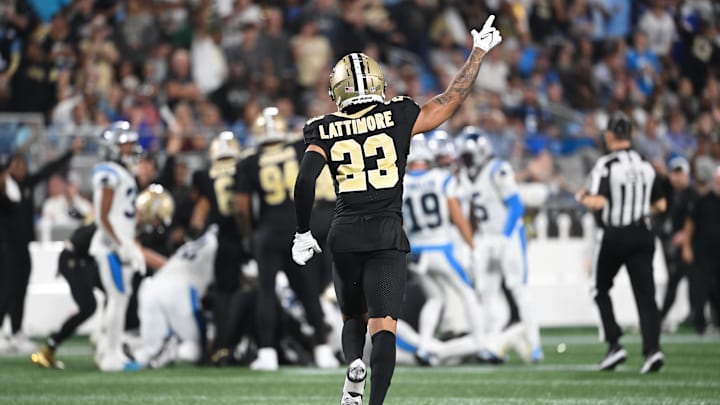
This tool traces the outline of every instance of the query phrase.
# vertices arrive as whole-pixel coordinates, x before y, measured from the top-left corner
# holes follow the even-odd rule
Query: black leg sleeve
[[[370,405],[382,405],[389,389],[394,371],[396,359],[396,338],[394,333],[384,330],[377,333],[372,336],[373,347],[371,355],[371,382]]]

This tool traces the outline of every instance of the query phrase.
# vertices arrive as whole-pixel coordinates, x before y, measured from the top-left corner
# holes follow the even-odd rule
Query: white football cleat
[[[341,400],[340,405],[361,405],[363,404],[361,395],[353,396],[350,393],[344,392]]]
[[[129,362],[125,355],[118,351],[114,353],[108,353],[102,356],[99,362],[98,367],[101,371],[106,372],[113,372],[122,371],[125,369],[125,365]]]
[[[314,360],[317,367],[324,369],[337,368],[340,364],[329,345],[323,344],[324,345],[319,345],[314,348]]]
[[[275,349],[268,347],[258,349],[258,355],[257,359],[253,361],[250,365],[250,369],[257,371],[275,371],[279,369],[277,353]]]
[[[362,400],[364,393],[365,385],[367,374],[367,369],[365,363],[359,358],[350,363],[346,373],[346,377],[343,389],[343,393],[341,401],[341,405],[362,405]]]

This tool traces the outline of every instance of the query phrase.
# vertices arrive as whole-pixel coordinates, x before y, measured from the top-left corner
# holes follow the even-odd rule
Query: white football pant
[[[133,267],[127,264],[121,263],[116,252],[100,248],[94,255],[98,267],[100,279],[104,289],[107,301],[101,319],[102,329],[101,338],[97,345],[97,349],[100,359],[108,356],[117,359],[122,358],[122,338],[124,331],[126,312],[130,296],[132,292],[132,277],[135,271]]]
[[[183,361],[192,362],[198,361],[202,353],[201,345],[205,327],[201,312],[199,292],[182,276],[147,278],[140,288],[138,296],[139,315],[141,327],[142,349],[134,355],[139,363],[146,365],[160,356],[167,338],[173,333],[180,341],[180,345],[178,349],[178,359]]]
[[[540,346],[540,338],[539,327],[531,307],[527,289],[527,259],[521,235],[525,233],[521,230],[513,233],[512,237],[508,239],[501,235],[484,236],[475,238],[475,258],[473,262],[476,281],[476,289],[481,298],[486,329],[486,333],[497,334],[503,326],[497,316],[496,304],[501,294],[503,277],[517,304],[520,318],[525,328],[528,343],[532,350]]]

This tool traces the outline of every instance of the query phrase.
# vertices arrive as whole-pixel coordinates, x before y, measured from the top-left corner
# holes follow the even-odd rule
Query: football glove
[[[495,19],[495,15],[491,14],[487,19],[479,32],[474,29],[471,32],[473,39],[474,46],[486,52],[487,52],[499,44],[502,40],[501,33],[492,25]]]
[[[115,252],[117,255],[120,262],[134,271],[140,272],[141,274],[145,274],[147,270],[144,258],[140,249],[132,242],[125,242],[115,247]]]
[[[315,253],[321,253],[322,251],[318,243],[312,235],[310,230],[303,233],[295,233],[292,249],[292,255],[294,262],[301,266],[303,266],[312,258]]]
[[[127,265],[132,264],[135,260],[135,252],[133,248],[130,243],[126,242],[120,244],[115,247],[115,252],[117,255],[120,262]]]

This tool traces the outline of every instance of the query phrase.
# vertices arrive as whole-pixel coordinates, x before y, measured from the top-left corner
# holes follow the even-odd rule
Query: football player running
[[[233,294],[240,288],[241,276],[241,263],[248,259],[242,248],[243,236],[240,231],[240,225],[237,218],[234,197],[236,166],[241,156],[241,148],[233,133],[226,130],[215,137],[209,147],[210,167],[193,175],[193,185],[200,196],[194,208],[191,220],[191,236],[200,236],[208,224],[216,224],[218,228],[218,246],[214,261],[214,284],[212,298],[213,320],[216,331],[213,346],[213,362],[220,363],[230,356],[227,339],[230,334],[227,329],[231,318],[232,300]]]
[[[335,264],[333,277],[338,300],[344,319],[342,339],[345,358],[349,364],[341,404],[361,404],[367,372],[361,356],[368,327],[373,344],[370,360],[371,378],[370,405],[378,405],[384,402],[394,372],[396,357],[396,327],[402,304],[407,272],[406,255],[410,247],[402,225],[402,203],[403,180],[411,135],[430,131],[446,121],[468,96],[476,79],[482,60],[487,52],[501,42],[501,35],[493,26],[494,16],[490,16],[480,31],[471,31],[474,46],[466,62],[445,91],[420,107],[408,97],[397,97],[387,102],[384,97],[386,84],[382,70],[376,61],[361,53],[348,54],[338,61],[331,73],[329,93],[340,111],[310,119],[303,130],[307,147],[295,187],[297,227],[292,250],[294,261],[303,266],[321,249],[310,231],[310,220],[317,178],[327,163],[335,181],[337,205],[327,242]]]
[[[340,366],[327,342],[327,331],[319,299],[320,293],[316,278],[317,271],[301,272],[293,261],[287,247],[292,239],[295,224],[293,196],[292,192],[297,175],[300,158],[303,152],[302,142],[287,143],[287,126],[275,107],[267,107],[253,125],[253,134],[259,145],[256,152],[248,156],[238,164],[236,185],[238,194],[237,200],[243,228],[248,235],[252,232],[253,255],[258,265],[259,289],[256,318],[258,342],[258,357],[249,367],[254,370],[269,371],[278,370],[278,359],[275,347],[277,339],[276,328],[278,318],[275,288],[277,271],[283,270],[304,308],[307,319],[314,331],[314,359],[317,366],[323,368],[332,368]],[[253,208],[253,195],[259,204]],[[253,212],[258,212],[257,219],[253,219]]]
[[[527,241],[523,224],[524,206],[520,199],[513,169],[508,162],[494,157],[491,145],[488,139],[478,133],[469,133],[460,140],[460,157],[464,167],[460,174],[469,185],[470,203],[470,217],[474,231],[474,241],[473,264],[475,268],[475,276],[478,281],[476,289],[483,301],[484,321],[491,336],[499,334],[501,326],[494,317],[493,304],[501,293],[503,277],[508,288],[517,302],[521,321],[525,328],[528,346],[521,356],[525,362],[538,362],[544,358],[540,342],[539,328],[532,311],[527,290],[527,262],[526,251]]]
[[[426,301],[419,314],[419,329],[420,339],[416,354],[423,362],[432,363],[430,347],[441,318],[446,302],[444,295],[448,293],[459,296],[464,304],[458,309],[465,314],[465,323],[471,326],[471,336],[477,339],[477,347],[482,346],[483,335],[482,320],[479,316],[478,300],[473,287],[473,281],[469,273],[471,250],[469,243],[473,240],[463,241],[453,237],[456,233],[452,222],[465,222],[460,205],[449,205],[447,194],[449,189],[457,187],[455,178],[448,170],[430,167],[434,158],[422,134],[412,139],[407,170],[404,180],[404,201],[403,205],[404,223],[410,244],[412,253],[418,257],[414,267],[426,297]],[[452,287],[452,292],[448,291],[445,285]]]
[[[138,135],[125,120],[113,124],[103,132],[100,147],[105,161],[95,166],[92,177],[94,210],[97,214],[95,221],[98,229],[93,236],[89,251],[97,263],[101,282],[105,291],[107,300],[102,320],[104,326],[96,351],[96,361],[101,371],[121,371],[127,360],[122,350],[122,340],[126,310],[132,287],[131,278],[136,271],[145,272],[145,264],[142,253],[135,242],[136,222],[135,198],[137,197],[137,186],[132,172],[138,157],[136,146]]]
[[[142,348],[134,353],[135,361],[127,364],[125,370],[134,370],[147,367],[157,368],[177,359],[189,362],[198,362],[203,352],[205,340],[205,323],[201,311],[200,300],[205,294],[213,278],[213,266],[218,245],[217,237],[218,227],[213,224],[202,236],[181,246],[153,276],[144,281],[139,290],[138,299]],[[150,224],[155,218],[171,217],[174,206],[172,197],[160,187],[150,187],[138,196],[138,210],[142,213],[141,220]],[[171,332],[180,341],[176,353],[166,346]]]
[[[58,257],[58,271],[66,280],[69,286],[71,295],[75,303],[78,307],[78,311],[65,320],[59,330],[51,334],[39,350],[31,355],[32,362],[40,367],[64,369],[63,363],[57,359],[55,353],[65,340],[73,335],[78,327],[93,315],[97,307],[94,291],[94,287],[100,287],[96,262],[89,254],[90,243],[97,228],[93,223],[81,227],[74,231],[69,239],[65,241],[65,247]]]

